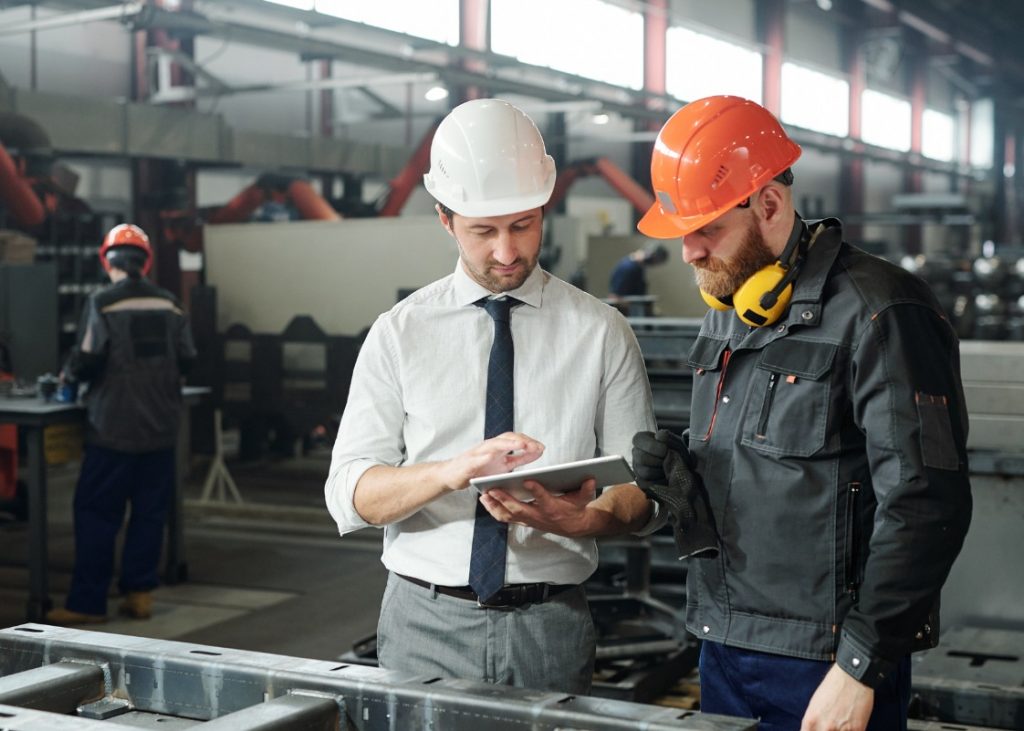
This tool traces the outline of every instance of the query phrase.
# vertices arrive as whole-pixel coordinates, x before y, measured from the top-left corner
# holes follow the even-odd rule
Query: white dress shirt
[[[493,337],[493,320],[475,301],[492,294],[469,277],[459,263],[452,274],[417,291],[376,319],[359,353],[337,438],[325,490],[328,507],[342,535],[367,526],[352,504],[356,485],[366,470],[376,465],[400,466],[449,459],[483,442],[488,358]],[[530,468],[616,453],[629,459],[634,432],[654,429],[651,393],[639,348],[629,324],[615,309],[537,267],[520,288],[506,293],[524,303],[512,309],[511,325],[515,354],[514,379],[514,429],[545,444],[545,452]],[[386,526],[382,561],[389,570],[440,585],[467,585],[477,492],[471,487],[438,498],[407,518]],[[597,548],[594,539],[572,539],[521,526],[509,525],[506,583],[545,582],[570,585],[583,582],[597,566]]]

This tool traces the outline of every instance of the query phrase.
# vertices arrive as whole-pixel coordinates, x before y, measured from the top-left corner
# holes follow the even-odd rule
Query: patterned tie
[[[494,321],[494,337],[489,356],[485,416],[485,440],[513,430],[513,375],[514,351],[510,323],[510,310],[521,302],[507,296],[501,299],[485,299],[475,302],[477,306],[483,307]],[[494,519],[478,501],[476,507],[469,584],[481,601],[486,601],[502,588],[505,575],[508,525]]]

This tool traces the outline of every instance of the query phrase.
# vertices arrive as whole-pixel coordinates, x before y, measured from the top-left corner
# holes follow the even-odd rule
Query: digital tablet
[[[498,487],[518,500],[531,500],[532,496],[522,483],[527,480],[535,480],[551,493],[561,494],[579,489],[583,482],[591,478],[595,479],[598,488],[610,485],[633,482],[635,477],[629,465],[622,456],[612,455],[548,466],[521,469],[511,472],[488,476],[472,478],[469,483],[482,493]]]

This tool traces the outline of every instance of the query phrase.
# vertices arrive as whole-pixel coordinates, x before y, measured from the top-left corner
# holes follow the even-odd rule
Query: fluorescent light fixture
[[[605,113],[599,113],[593,115],[591,120],[593,124],[598,125],[606,125],[609,123],[610,119],[609,115]]]
[[[439,85],[434,85],[424,93],[424,98],[429,101],[439,101],[445,99],[449,96],[449,92],[446,87]]]

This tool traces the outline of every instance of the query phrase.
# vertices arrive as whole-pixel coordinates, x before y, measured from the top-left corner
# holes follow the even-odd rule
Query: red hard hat
[[[651,175],[656,202],[637,225],[642,234],[655,238],[678,238],[703,227],[743,201],[793,164],[801,155],[801,148],[788,137],[775,117],[765,108],[751,101],[735,96],[712,96],[692,102],[674,113],[660,131],[652,154]]]
[[[107,259],[107,253],[115,247],[130,246],[138,248],[144,251],[146,255],[146,261],[143,267],[142,274],[147,274],[151,268],[152,260],[152,249],[147,235],[142,229],[132,224],[120,224],[111,229],[106,235],[99,251],[99,257],[104,268],[108,273],[111,267]]]

